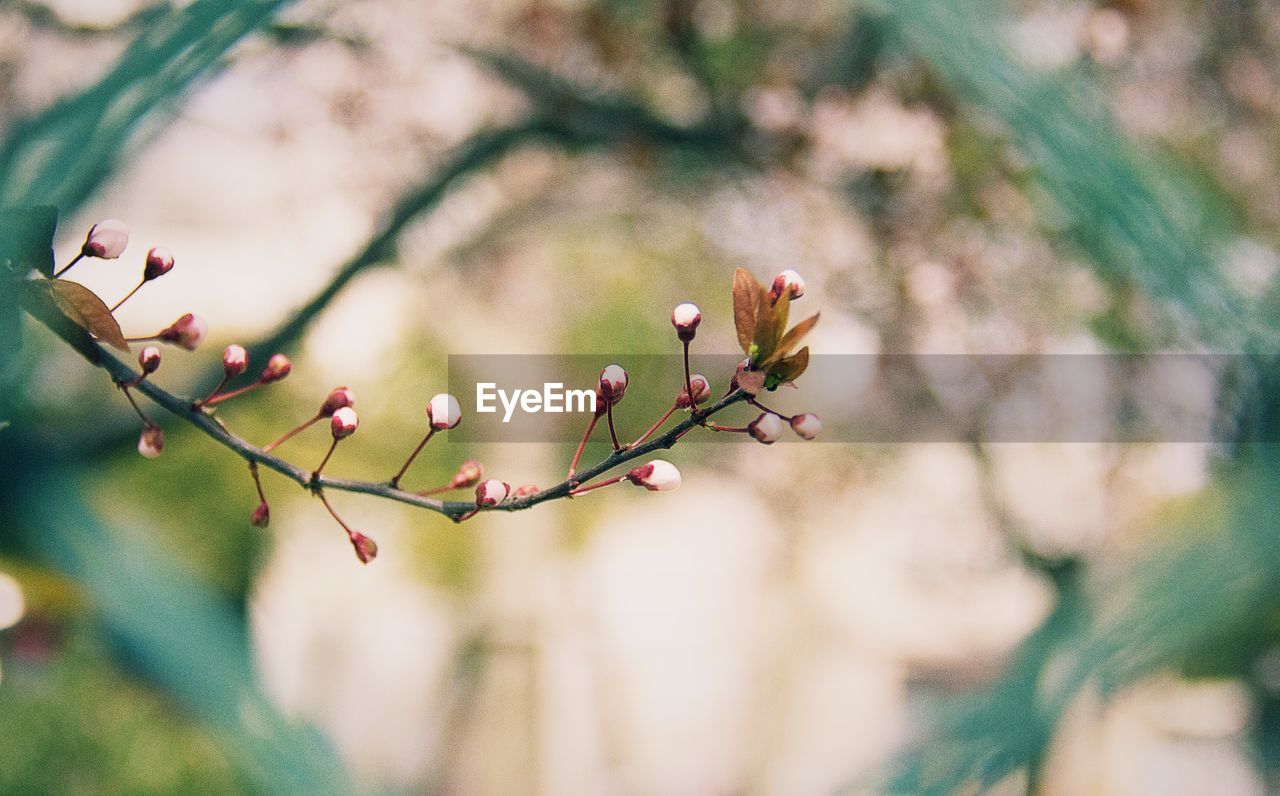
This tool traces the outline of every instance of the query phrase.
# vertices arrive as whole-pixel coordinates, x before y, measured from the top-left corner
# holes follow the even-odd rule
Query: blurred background
[[[379,560],[363,568],[324,509],[293,483],[266,472],[271,528],[248,525],[257,499],[243,461],[148,403],[168,435],[159,460],[137,456],[138,421],[106,376],[35,323],[4,341],[7,372],[0,414],[0,793],[830,794],[835,793],[1259,794],[1280,789],[1280,559],[1274,405],[1280,202],[1280,4],[1264,0],[1082,2],[647,0],[236,1],[0,0],[0,204],[58,206],[57,262],[68,261],[95,220],[123,218],[133,230],[124,258],[81,263],[73,276],[112,303],[136,284],[148,246],[168,246],[178,264],[119,311],[127,335],[150,335],[188,310],[208,318],[211,339],[194,355],[167,348],[156,381],[179,395],[201,395],[217,382],[221,347],[245,343],[258,366],[277,349],[295,358],[290,379],[219,410],[230,428],[261,445],[311,415],[332,386],[354,388],[363,425],[327,468],[336,475],[376,479],[394,470],[425,429],[425,402],[446,386],[448,354],[673,354],[668,312],[680,300],[703,307],[696,352],[734,354],[730,276],[741,265],[763,280],[792,267],[808,280],[802,309],[824,313],[809,342],[817,354],[1081,354],[1178,351],[1241,354],[1215,398],[1223,426],[1212,443],[682,445],[671,454],[685,474],[681,492],[657,495],[623,488],[463,524],[363,495],[331,494],[336,509],[380,544]],[[558,482],[573,444],[455,444],[436,439],[405,484],[443,484],[467,457],[512,484]],[[638,432],[666,407],[661,390],[629,401],[621,421]],[[310,468],[328,445],[319,428],[280,451]],[[929,376],[917,372],[885,401],[920,402]],[[785,405],[805,408],[804,379]]]

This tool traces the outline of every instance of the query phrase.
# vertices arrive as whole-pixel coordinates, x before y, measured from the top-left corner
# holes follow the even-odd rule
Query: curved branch
[[[233,433],[214,416],[193,405],[192,400],[177,396],[159,387],[148,378],[131,387],[176,417],[188,423],[244,460],[273,470],[312,492],[327,489],[376,496],[436,512],[456,521],[477,509],[473,502],[439,500],[394,487],[387,481],[378,482],[322,476],[314,477],[312,472],[266,452]],[[636,447],[613,452],[600,462],[580,471],[574,479],[564,481],[533,495],[478,509],[483,511],[520,511],[550,500],[567,497],[572,489],[622,465],[662,449],[670,449],[686,432],[727,407],[745,400],[748,396],[740,390],[735,390],[696,415],[692,413],[664,434]],[[139,379],[138,372],[96,343],[85,344],[83,339],[69,339],[67,328],[59,328],[38,317],[34,317],[79,352],[92,364],[105,370],[116,383],[133,383]]]

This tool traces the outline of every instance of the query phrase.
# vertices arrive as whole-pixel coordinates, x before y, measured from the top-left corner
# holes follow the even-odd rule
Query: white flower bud
[[[790,421],[790,426],[797,435],[806,440],[813,440],[821,433],[822,427],[821,421],[817,415],[810,413],[802,413],[792,417]]]
[[[148,252],[144,268],[143,281],[151,281],[169,272],[174,267],[174,259],[172,255],[167,249],[160,247],[154,247]]]
[[[143,373],[148,374],[154,373],[159,367],[161,363],[161,353],[158,347],[152,346],[148,346],[143,348],[138,357],[138,361]]]
[[[208,328],[207,323],[202,317],[191,313],[186,313],[158,335],[159,339],[179,346],[189,351],[195,351],[206,337]]]
[[[161,427],[153,425],[146,425],[141,433],[138,444],[138,451],[144,458],[155,459],[161,455],[164,445],[164,433]]]
[[[342,407],[334,412],[331,419],[331,430],[334,440],[341,440],[355,433],[359,424],[359,418],[355,411],[349,407]]]
[[[461,412],[459,403],[453,395],[441,393],[432,397],[427,408],[427,414],[431,427],[436,430],[452,429],[458,425],[461,419]]]
[[[129,229],[123,222],[116,219],[108,219],[94,225],[90,230],[82,247],[82,256],[106,259],[114,259],[119,257],[127,246],[129,238]]]
[[[510,492],[509,484],[491,478],[479,484],[475,489],[476,503],[477,507],[495,506],[503,502],[508,496]]]
[[[260,375],[259,380],[262,384],[267,384],[282,380],[290,374],[292,367],[291,362],[287,356],[281,353],[278,353],[271,356],[266,366]]]
[[[673,491],[681,487],[682,479],[679,470],[670,462],[663,460],[654,460],[630,470],[626,477],[631,483],[641,486],[650,491]]]
[[[747,426],[749,434],[758,441],[766,445],[774,444],[782,435],[784,430],[783,422],[777,415],[767,412],[763,412]]]
[[[319,414],[322,416],[331,416],[338,410],[345,407],[349,407],[353,408],[356,404],[356,398],[354,392],[349,388],[344,386],[333,389],[326,398],[320,409]]]
[[[788,269],[781,272],[775,277],[770,290],[770,297],[775,303],[784,292],[788,292],[791,300],[797,299],[803,296],[805,291],[805,283],[803,279],[796,271]]]
[[[693,340],[696,334],[696,330],[701,321],[701,314],[699,308],[695,305],[687,302],[678,305],[673,312],[671,320],[679,339],[686,342]]]
[[[248,358],[246,349],[237,344],[231,344],[224,349],[222,360],[224,367],[224,372],[227,377],[234,377],[243,374],[247,368],[248,364]]]
[[[677,405],[681,408],[689,408],[693,405],[703,403],[710,398],[711,394],[708,379],[700,374],[694,374],[690,377],[688,386],[682,388],[677,398]],[[688,390],[689,385],[694,390],[691,401]]]
[[[617,404],[622,398],[625,393],[628,383],[628,374],[620,365],[612,364],[602,370],[599,379],[599,388],[601,396],[611,404]]]

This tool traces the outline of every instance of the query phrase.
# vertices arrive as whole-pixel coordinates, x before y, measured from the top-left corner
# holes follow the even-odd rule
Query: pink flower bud
[[[525,498],[537,494],[540,490],[535,484],[526,484],[518,487],[513,491],[511,495],[513,499]]]
[[[622,398],[625,393],[628,383],[628,374],[620,365],[612,364],[603,369],[599,378],[599,389],[601,396],[611,404],[617,404]]]
[[[129,229],[123,222],[116,219],[108,219],[94,225],[90,230],[82,247],[82,256],[109,259],[119,258],[127,246],[129,237]]]
[[[701,314],[699,308],[695,305],[687,302],[678,305],[674,310],[672,316],[672,323],[676,330],[678,338],[682,341],[692,341],[696,334],[696,330],[701,321]]]
[[[222,360],[225,375],[229,378],[243,374],[246,370],[248,365],[248,357],[246,349],[237,344],[231,344],[224,349]]]
[[[776,302],[784,292],[788,292],[791,300],[797,299],[804,295],[805,289],[805,283],[803,279],[796,271],[788,269],[781,272],[775,277],[770,290],[771,301]]]
[[[758,441],[766,445],[771,445],[781,437],[785,426],[782,421],[777,415],[767,412],[763,412],[747,426],[749,434]]]
[[[164,433],[161,427],[153,425],[146,425],[139,438],[138,451],[144,458],[155,459],[161,455],[164,445]]]
[[[475,491],[477,507],[495,506],[501,503],[507,498],[511,491],[509,484],[491,478],[479,484]]]
[[[271,356],[266,366],[260,375],[259,381],[264,384],[269,384],[283,379],[290,374],[292,367],[291,362],[287,356],[281,353],[278,353]]]
[[[677,398],[677,405],[681,408],[689,408],[693,405],[703,403],[710,398],[711,394],[708,380],[700,374],[693,374],[688,381],[693,390],[692,401],[690,397],[688,387],[682,388]]]
[[[269,506],[266,501],[262,501],[254,510],[251,515],[251,525],[255,527],[262,528],[268,527],[270,519],[270,513]]]
[[[154,247],[148,251],[144,268],[143,281],[151,281],[169,272],[174,267],[174,259],[172,255],[167,249],[160,247]]]
[[[473,460],[468,460],[463,463],[454,477],[451,486],[454,488],[463,488],[472,486],[479,483],[483,475],[483,467],[480,463]]]
[[[635,485],[642,486],[650,491],[676,491],[681,486],[682,480],[679,470],[670,462],[663,460],[654,460],[631,470],[625,478]]]
[[[810,413],[802,413],[792,417],[790,421],[790,425],[794,432],[802,438],[806,440],[813,440],[821,433],[822,427],[821,421],[817,415]]]
[[[349,407],[353,408],[356,404],[356,398],[354,392],[349,388],[344,386],[333,389],[326,398],[320,409],[319,414],[322,416],[332,416],[338,409]]]
[[[375,541],[371,538],[357,531],[349,531],[349,537],[356,554],[362,564],[368,564],[376,558],[378,551],[378,547]]]
[[[454,396],[442,393],[433,396],[428,405],[427,410],[428,419],[432,428],[438,430],[452,429],[458,425],[461,419],[461,411],[458,401]]]
[[[331,430],[334,440],[341,440],[355,433],[359,424],[359,417],[351,407],[342,407],[334,412],[331,419]]]
[[[138,361],[143,373],[148,374],[154,373],[160,367],[161,361],[161,353],[158,347],[152,346],[146,346],[141,351],[138,358]]]
[[[186,313],[159,334],[158,338],[166,342],[177,345],[189,351],[195,351],[205,338],[207,334],[207,323],[202,317],[191,313]]]

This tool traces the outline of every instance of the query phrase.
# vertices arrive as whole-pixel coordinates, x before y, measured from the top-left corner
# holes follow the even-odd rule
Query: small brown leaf
[[[765,373],[762,371],[745,371],[737,375],[737,382],[740,389],[751,395],[757,395],[763,388],[765,380]]]
[[[733,284],[733,299],[734,319],[739,342],[745,354],[750,354],[750,347],[753,340],[756,323],[757,296],[760,289],[763,289],[749,272],[742,268],[735,269]]]
[[[757,349],[756,361],[763,364],[774,361],[789,313],[790,297],[784,294],[776,303],[770,303],[770,295],[766,292],[762,292],[758,299],[759,305],[754,342]]]
[[[118,323],[105,303],[95,294],[81,284],[63,279],[59,280],[48,280],[48,288],[55,304],[69,319],[92,334],[99,340],[125,352],[129,352],[129,347]]]
[[[820,313],[815,314],[803,320],[785,334],[779,344],[776,353],[779,357],[786,357],[817,323]]]
[[[805,372],[809,363],[809,347],[802,348],[794,355],[786,358],[777,363],[770,371],[770,375],[774,376],[782,383],[792,382]]]

